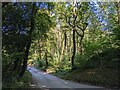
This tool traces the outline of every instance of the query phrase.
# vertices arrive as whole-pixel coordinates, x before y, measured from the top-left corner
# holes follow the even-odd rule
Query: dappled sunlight
[[[32,87],[36,87],[36,85],[34,84],[29,85]]]
[[[67,84],[69,83],[65,81],[64,83]]]
[[[46,87],[48,87],[44,85],[40,87],[44,88]]]
[[[43,72],[44,76],[45,75],[49,73]]]
[[[54,73],[56,71],[55,68],[48,68],[46,71],[46,73]]]
[[[86,72],[91,75],[92,73],[92,75],[97,73],[95,72],[94,72],[88,71],[90,72]]]

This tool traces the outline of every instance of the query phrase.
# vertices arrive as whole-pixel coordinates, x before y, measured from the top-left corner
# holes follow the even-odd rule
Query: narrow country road
[[[89,85],[81,84],[73,82],[66,80],[61,79],[53,75],[43,72],[32,67],[28,67],[28,69],[32,75],[33,81],[33,83],[31,85],[32,88],[66,88],[70,89],[81,88],[100,88],[102,87],[98,87]]]

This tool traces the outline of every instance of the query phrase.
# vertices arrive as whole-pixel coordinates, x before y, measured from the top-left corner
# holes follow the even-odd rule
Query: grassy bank
[[[64,71],[60,70],[62,71],[58,71],[54,73],[53,74],[59,77],[64,79],[78,82],[83,83],[94,85],[99,86],[103,86],[109,88],[116,88],[120,87],[119,84],[120,86],[120,80],[119,82],[118,75],[119,75],[117,70],[111,69],[105,68],[107,69],[103,69],[95,68],[97,69],[92,69],[76,70],[70,71],[68,70]]]
[[[3,89],[1,90],[8,89],[6,88],[13,90],[17,88],[29,88],[32,81],[32,76],[29,71],[26,71],[23,77],[18,79],[17,78],[17,77],[10,76],[12,77],[10,78],[9,78],[3,81],[2,86]]]

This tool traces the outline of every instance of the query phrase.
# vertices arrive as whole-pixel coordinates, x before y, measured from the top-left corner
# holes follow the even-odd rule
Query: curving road
[[[28,69],[32,75],[33,81],[31,85],[32,88],[65,88],[70,89],[85,88],[103,88],[101,87],[93,86],[89,85],[81,84],[73,82],[66,80],[61,79],[55,76],[41,71],[32,67],[28,67]]]

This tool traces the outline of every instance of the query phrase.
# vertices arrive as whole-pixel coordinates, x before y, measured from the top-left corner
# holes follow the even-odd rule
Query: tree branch
[[[88,25],[88,23],[84,23],[85,25],[83,28],[84,31],[87,27]]]
[[[74,27],[70,22],[71,17],[69,17],[68,21],[69,19],[68,24],[72,27]]]
[[[80,30],[84,31],[78,24],[77,26]]]
[[[82,35],[77,32],[77,30],[74,31],[78,34],[76,35],[80,35],[78,36],[83,37]]]

